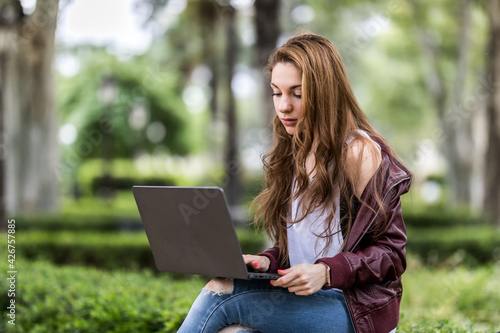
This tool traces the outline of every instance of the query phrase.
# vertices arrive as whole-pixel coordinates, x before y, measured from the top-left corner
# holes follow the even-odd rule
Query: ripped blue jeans
[[[268,280],[241,280],[235,279],[232,292],[215,292],[209,291],[204,288],[193,304],[178,332],[183,333],[215,333],[224,327],[235,324],[251,327],[251,331],[245,330],[240,332],[280,333],[301,332],[313,333],[318,332],[354,332],[349,313],[342,293],[335,290],[321,290],[309,296],[300,296],[290,293],[287,289],[271,286]]]

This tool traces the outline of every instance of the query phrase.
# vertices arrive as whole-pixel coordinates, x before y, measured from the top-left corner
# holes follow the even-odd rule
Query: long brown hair
[[[254,223],[258,226],[263,226],[269,237],[278,244],[283,265],[288,260],[287,227],[292,223],[300,222],[307,214],[319,208],[331,217],[325,231],[318,237],[325,237],[329,246],[336,227],[333,217],[336,211],[335,198],[340,195],[340,201],[346,204],[346,214],[341,217],[344,235],[348,235],[352,225],[355,202],[354,191],[356,184],[351,183],[345,173],[346,168],[360,171],[361,157],[352,165],[346,159],[345,145],[350,140],[367,140],[356,130],[362,130],[380,142],[385,142],[371,126],[352,92],[345,69],[340,56],[332,43],[324,37],[314,34],[302,34],[289,39],[270,56],[267,68],[270,74],[277,63],[290,63],[300,71],[302,78],[302,98],[304,117],[298,121],[293,136],[287,133],[278,116],[273,120],[273,148],[263,156],[265,175],[265,189],[253,200],[252,207],[255,211]],[[306,159],[313,149],[315,158],[315,176],[312,181],[306,170]],[[293,199],[299,199],[299,205],[302,209],[302,217],[295,221],[290,218],[291,203]],[[376,193],[377,202],[381,203],[380,196]]]

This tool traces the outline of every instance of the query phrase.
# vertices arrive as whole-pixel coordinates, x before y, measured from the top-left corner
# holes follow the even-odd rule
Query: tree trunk
[[[19,1],[0,1],[0,151],[0,230],[7,230],[6,191],[6,187],[5,183],[6,177],[5,167],[7,151],[5,141],[6,134],[5,127],[5,120],[7,113],[9,99],[6,95],[9,85],[8,74],[9,60],[11,56],[12,50],[15,46],[14,41],[17,34],[19,23],[23,18],[23,14],[21,5]]]
[[[277,42],[280,35],[279,12],[280,6],[280,0],[256,0],[254,4],[255,10],[255,23],[257,39],[256,44],[256,65],[258,69],[263,69],[267,62],[269,56],[276,47]],[[274,115],[274,107],[271,98],[265,98],[266,97],[260,99],[264,101],[262,106],[264,110],[266,125],[272,124],[271,121]],[[270,91],[268,78],[264,75],[262,75],[262,83],[263,91]]]
[[[452,201],[457,204],[471,205],[471,186],[473,165],[472,152],[472,122],[468,118],[475,115],[474,110],[467,110],[464,101],[466,94],[465,86],[470,52],[471,0],[462,0],[460,3],[460,12],[458,42],[458,56],[456,66],[456,74],[455,85],[453,91],[453,96],[452,107],[445,112],[442,122],[444,126],[444,132],[446,140],[442,151],[446,152],[450,167],[450,179],[452,183]]]
[[[490,91],[487,108],[488,142],[485,164],[485,185],[484,206],[486,214],[489,216],[494,224],[500,227],[500,0],[489,0],[488,5],[490,28],[490,34],[489,51],[487,54],[488,70],[490,81],[489,83]]]
[[[58,202],[58,176],[56,172],[57,154],[57,129],[55,121],[52,63],[54,52],[54,42],[59,0],[38,0],[33,14],[26,16],[19,15],[13,23],[14,33],[10,35],[8,44],[5,50],[7,56],[1,67],[6,71],[2,73],[3,81],[1,98],[4,117],[6,146],[6,208],[9,213],[47,211],[56,209]],[[0,0],[0,8],[7,6],[14,8],[21,8],[19,1],[9,0]]]
[[[5,231],[7,228],[7,214],[5,204],[5,159],[4,126],[4,112],[3,93],[4,79],[6,70],[7,54],[2,50],[0,50],[0,231]],[[0,11],[0,16],[2,16],[1,9]]]
[[[241,171],[240,167],[238,149],[238,133],[235,98],[233,93],[231,84],[234,73],[234,67],[236,62],[238,51],[238,44],[236,32],[235,20],[236,10],[229,4],[225,11],[226,47],[225,90],[226,101],[225,105],[226,111],[227,140],[225,165],[226,171],[226,178],[228,202],[230,206],[234,209],[239,205],[241,188],[240,181],[240,175]]]
[[[417,2],[412,2],[418,37],[424,58],[428,64],[427,80],[427,86],[436,108],[442,133],[438,143],[447,161],[448,167],[448,176],[451,194],[450,201],[455,206],[460,204],[471,205],[471,184],[473,175],[472,154],[472,122],[469,118],[477,113],[472,110],[468,110],[464,103],[464,99],[466,94],[465,85],[467,74],[469,54],[471,0],[462,0],[460,4],[460,11],[458,39],[457,43],[458,47],[457,54],[455,86],[447,89],[442,68],[439,62],[439,49],[428,35],[424,28],[423,17],[423,10]]]

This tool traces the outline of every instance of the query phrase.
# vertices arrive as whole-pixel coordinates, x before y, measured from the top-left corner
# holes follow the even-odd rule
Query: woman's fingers
[[[302,286],[296,286],[288,288],[288,290],[290,293],[294,293],[297,295],[309,295],[313,293],[314,293],[310,287],[305,285],[300,285]]]
[[[269,269],[270,263],[270,259],[264,256],[250,255],[243,255],[244,260],[246,264],[251,266],[255,271],[264,272],[265,272]]]
[[[278,270],[278,272],[282,277],[271,282],[272,285],[286,288],[290,291],[298,295],[309,295],[316,292],[321,289],[325,282],[325,268],[317,265],[304,264],[300,264],[285,270]]]

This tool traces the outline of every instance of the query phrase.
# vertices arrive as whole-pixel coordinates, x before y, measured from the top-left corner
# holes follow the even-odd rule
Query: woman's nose
[[[283,113],[291,112],[292,110],[292,105],[288,97],[284,96],[281,97],[278,107],[278,111],[282,112]]]

